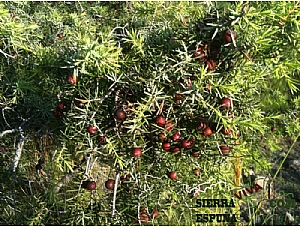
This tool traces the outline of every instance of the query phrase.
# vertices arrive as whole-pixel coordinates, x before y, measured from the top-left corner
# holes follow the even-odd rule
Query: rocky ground
[[[244,203],[241,207],[241,224],[246,225],[271,225],[269,226],[278,225],[300,226],[300,138],[297,142],[283,163],[281,170],[280,165],[286,156],[293,142],[291,139],[285,139],[282,144],[282,150],[278,151],[269,159],[272,164],[271,177],[270,177],[269,173],[255,173],[253,180],[257,181],[258,178],[265,178],[265,179],[274,177],[278,169],[280,170],[277,175],[273,183],[274,184],[266,184],[265,190],[267,190],[265,199],[260,208],[258,204],[262,200],[258,198],[256,204]],[[270,207],[270,199],[281,199],[284,201],[287,199],[294,199],[295,203],[295,207]],[[252,223],[248,222],[252,219]],[[257,198],[259,195],[257,192]],[[255,213],[256,208],[257,212]]]

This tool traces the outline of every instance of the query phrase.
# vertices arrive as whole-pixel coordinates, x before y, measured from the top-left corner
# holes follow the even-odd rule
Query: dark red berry
[[[56,118],[59,118],[63,116],[63,112],[59,109],[57,107],[56,111],[55,109],[53,113]]]
[[[87,184],[87,189],[90,190],[95,190],[96,188],[96,182],[94,181],[89,181]]]
[[[188,76],[186,79],[186,82],[187,86],[186,84],[187,88],[191,89],[192,87],[191,80]]]
[[[126,118],[126,112],[121,109],[118,109],[115,114],[117,118],[117,119],[122,120]]]
[[[198,129],[202,131],[205,129],[206,129],[207,126],[206,121],[205,119],[201,118],[199,122],[199,124]]]
[[[221,132],[225,135],[227,135],[231,133],[231,131],[228,127],[226,130],[223,126]]]
[[[172,136],[173,140],[173,141],[178,142],[180,141],[180,137],[181,137],[179,133],[176,133]]]
[[[180,151],[180,147],[174,146],[176,147],[171,147],[171,152],[174,154],[178,154]]]
[[[216,65],[213,59],[209,59],[211,60],[207,60],[205,63],[206,66],[209,71],[214,70],[216,67]]]
[[[182,148],[187,149],[191,148],[191,141],[185,139],[183,140],[182,140],[181,144]]]
[[[219,147],[223,156],[228,156],[230,152],[230,147],[226,145],[223,145]]]
[[[166,130],[171,131],[174,127],[173,123],[170,121],[171,122],[167,122],[165,126]]]
[[[175,94],[175,99],[177,100],[181,100],[183,98],[183,94],[177,94],[179,93]]]
[[[132,152],[132,155],[136,158],[138,158],[142,156],[142,149],[140,148],[134,148]]]
[[[59,103],[57,108],[61,110],[62,111],[64,111],[66,109],[66,105],[62,102]]]
[[[223,105],[221,107],[223,110],[228,109],[231,107],[231,99],[229,98],[225,98],[227,97],[223,98],[221,101],[221,105]]]
[[[147,215],[143,214],[139,216],[140,221],[142,222],[146,222],[150,221],[150,217]]]
[[[105,187],[110,190],[113,190],[114,189],[115,181],[116,180],[110,179],[105,182]]]
[[[97,131],[97,127],[95,126],[89,126],[88,131],[90,134],[95,134]]]
[[[224,32],[223,30],[222,37],[222,38],[225,43],[231,43],[232,41],[232,37],[231,37],[232,35],[235,40],[237,36],[237,35],[235,31],[231,30],[225,30]]]
[[[156,122],[158,126],[163,127],[164,127],[166,123],[166,119],[162,116],[158,116],[156,119]]]
[[[159,133],[158,136],[159,140],[164,141],[166,138],[165,134],[163,133]]]
[[[192,151],[191,152],[191,156],[192,156],[196,158],[200,156],[200,153],[194,150]]]
[[[104,135],[100,136],[98,136],[98,140],[101,145],[105,145],[107,143],[106,140],[106,136]]]
[[[170,150],[171,144],[172,143],[167,142],[163,142],[162,145],[163,150],[168,151]]]
[[[199,57],[199,56],[204,54],[204,52],[201,47],[198,47],[197,51],[196,51],[193,53],[194,57]]]

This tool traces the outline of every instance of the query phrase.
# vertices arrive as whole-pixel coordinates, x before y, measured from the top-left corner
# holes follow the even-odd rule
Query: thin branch
[[[7,134],[10,134],[15,132],[19,130],[15,129],[11,129],[13,130],[6,130],[0,133],[0,138]]]
[[[115,207],[116,201],[117,188],[120,174],[119,173],[116,175],[114,188],[113,203],[112,218],[114,217],[116,211]]]
[[[15,155],[14,160],[10,167],[10,173],[14,173],[18,165],[19,159],[20,161],[22,151],[24,144],[25,140],[24,133],[21,127],[19,129],[20,132],[20,136]]]
[[[1,53],[7,58],[8,57],[15,58],[15,56],[10,55],[4,52],[0,49],[0,53]]]

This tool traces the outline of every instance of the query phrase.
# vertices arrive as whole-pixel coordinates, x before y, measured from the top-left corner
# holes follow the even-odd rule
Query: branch
[[[117,188],[120,174],[118,173],[116,176],[114,188],[113,203],[112,218],[115,214],[115,210],[116,212],[115,206],[116,200]]]
[[[21,127],[19,128],[20,134],[20,136],[19,141],[17,147],[17,148],[13,162],[10,167],[9,173],[14,173],[18,165],[19,159],[20,161],[22,151],[24,144],[25,140],[24,133]]]
[[[8,57],[15,58],[15,57],[4,52],[0,49],[0,53],[1,53],[7,58]]]
[[[15,132],[19,130],[15,129],[11,129],[13,130],[6,130],[0,133],[0,138],[7,134],[10,134]]]

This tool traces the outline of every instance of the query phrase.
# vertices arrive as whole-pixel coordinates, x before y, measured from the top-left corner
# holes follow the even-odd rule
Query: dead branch
[[[117,173],[115,181],[114,190],[113,200],[113,204],[112,217],[115,215],[115,211],[116,211],[115,207],[116,201],[117,188],[120,174],[118,173]]]
[[[15,132],[19,130],[16,129],[11,129],[13,130],[6,130],[1,132],[0,134],[0,138],[7,134],[10,134]]]
[[[19,128],[20,134],[20,136],[16,151],[14,159],[12,164],[11,164],[9,172],[12,173],[14,173],[18,165],[18,163],[21,157],[22,150],[24,145],[25,139],[24,133],[21,127]]]

